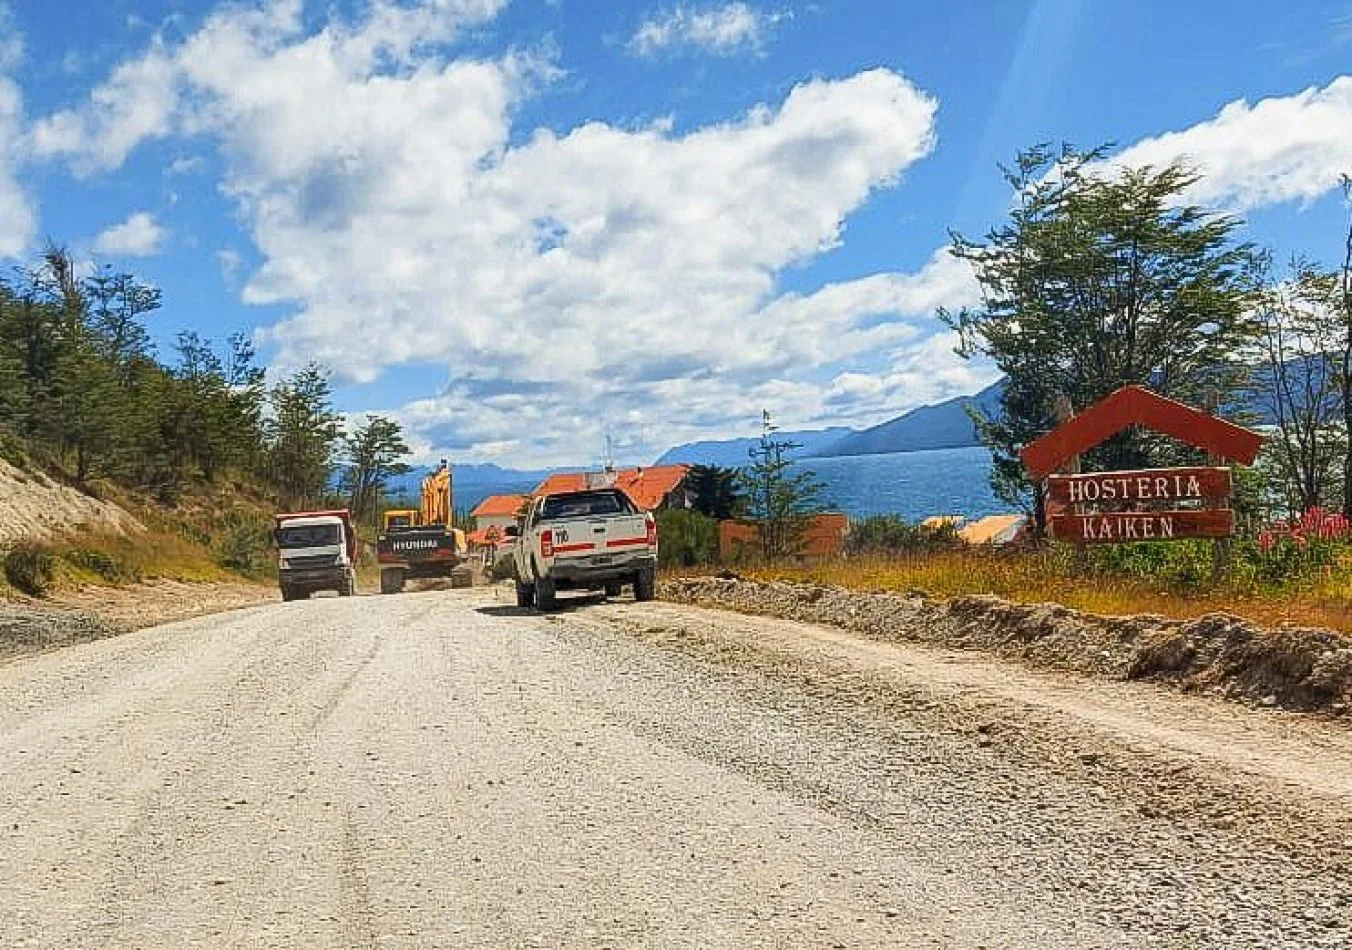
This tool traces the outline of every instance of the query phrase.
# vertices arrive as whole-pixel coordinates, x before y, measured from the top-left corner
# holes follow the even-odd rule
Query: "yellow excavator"
[[[465,532],[452,526],[452,473],[446,461],[442,460],[440,466],[423,479],[421,487],[421,504],[419,509],[396,509],[385,512],[382,531],[377,540],[377,558],[381,568],[381,591],[383,595],[403,591],[406,580],[421,578],[448,578],[466,560],[467,548]]]

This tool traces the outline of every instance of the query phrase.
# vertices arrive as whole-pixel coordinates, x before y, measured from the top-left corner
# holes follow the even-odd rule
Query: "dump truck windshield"
[[[323,546],[336,544],[340,542],[339,526],[335,524],[317,524],[313,525],[295,525],[281,527],[278,531],[278,543],[281,548],[303,548]]]

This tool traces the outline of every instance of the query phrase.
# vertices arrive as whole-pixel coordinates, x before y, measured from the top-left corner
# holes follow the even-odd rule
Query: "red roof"
[[[1262,445],[1263,437],[1257,433],[1157,394],[1140,385],[1130,385],[1119,389],[1024,447],[1019,454],[1033,480],[1042,480],[1073,457],[1101,443],[1131,425],[1141,425],[1232,461],[1251,465]]]
[[[617,470],[614,485],[627,493],[637,506],[645,510],[657,509],[670,493],[676,489],[684,479],[689,467],[685,465],[670,465]],[[535,489],[534,495],[554,494],[586,490],[588,477],[582,473],[556,473],[550,476]]]
[[[525,495],[495,495],[484,499],[471,513],[471,517],[508,517],[515,516],[519,509],[526,503],[527,499]]]

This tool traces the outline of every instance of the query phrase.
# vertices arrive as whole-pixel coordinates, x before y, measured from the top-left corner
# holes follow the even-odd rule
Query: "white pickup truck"
[[[624,585],[632,585],[636,600],[647,601],[654,597],[658,544],[654,515],[639,510],[627,494],[618,489],[606,488],[537,496],[531,503],[520,527],[508,527],[507,535],[514,538],[513,548],[518,606],[549,610],[555,608],[557,590],[604,590],[607,596],[618,596]]]

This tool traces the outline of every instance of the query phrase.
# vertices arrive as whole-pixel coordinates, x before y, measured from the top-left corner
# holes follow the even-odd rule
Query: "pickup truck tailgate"
[[[608,560],[634,553],[645,552],[651,543],[648,518],[641,514],[620,516],[609,516],[604,518],[546,522],[542,527],[551,533],[552,556],[557,559],[587,559],[593,563],[604,564]]]

